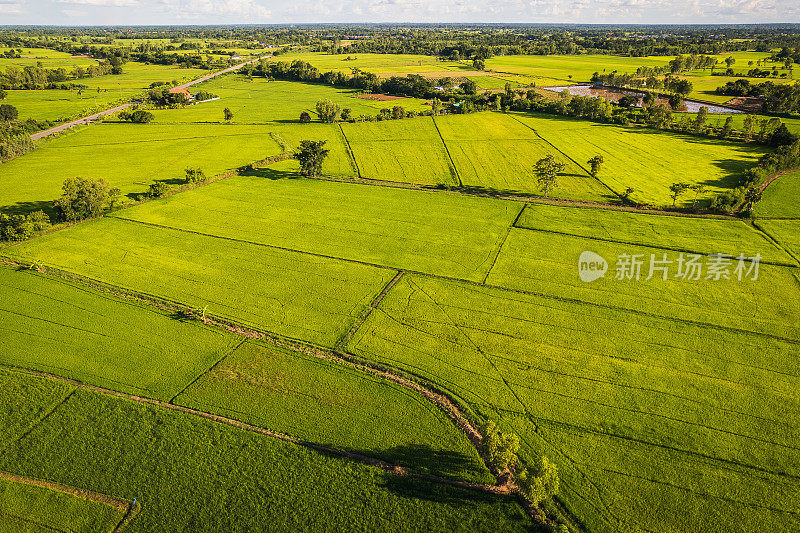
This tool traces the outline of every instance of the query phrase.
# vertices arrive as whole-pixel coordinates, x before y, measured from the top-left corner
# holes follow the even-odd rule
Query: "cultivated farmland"
[[[342,335],[370,301],[394,275],[393,271],[243,242],[201,235],[109,217],[58,232],[7,250],[7,255],[28,261],[41,260],[46,264],[77,274],[132,290],[160,296],[196,308],[206,307],[209,314],[235,320],[256,328],[262,328],[281,335],[330,346]],[[174,254],[177,249],[184,250],[179,261]]]
[[[233,178],[154,202],[149,202],[121,212],[116,216],[136,221],[281,247],[357,261],[479,281],[485,277],[510,225],[523,207],[520,203],[437,193],[352,184],[292,179],[267,180],[257,174]],[[308,205],[314,205],[315,215],[309,217]],[[198,212],[206,213],[201,219],[194,215]]]
[[[226,358],[224,362],[202,377],[175,400],[178,404],[231,417],[305,440],[380,458],[392,463],[407,465],[416,470],[473,481],[491,482],[491,477],[471,444],[441,411],[414,392],[375,376],[313,356],[284,350],[268,344],[246,343]]]
[[[9,533],[34,533],[38,531],[73,531],[77,533],[110,533],[123,518],[123,513],[119,510],[107,505],[55,490],[15,481],[0,478],[0,501],[4,502],[0,510],[0,518],[3,522],[3,531]]]
[[[409,478],[398,477],[375,468],[271,438],[161,408],[124,400],[80,389],[42,423],[6,450],[0,459],[1,470],[71,486],[78,486],[140,503],[141,512],[125,531],[142,532],[184,529],[230,531],[259,529],[266,523],[278,530],[322,530],[350,528],[401,532],[420,526],[427,531],[524,530],[529,523],[518,504],[512,499]],[[4,394],[0,411],[4,416],[8,408]]]
[[[381,313],[373,313],[348,346],[353,353],[431,379],[481,415],[501,419],[503,426],[520,434],[526,454],[544,454],[556,461],[562,474],[564,499],[591,531],[721,531],[739,528],[756,531],[763,523],[780,530],[797,529],[798,473],[798,431],[791,422],[800,412],[797,383],[796,342],[605,307],[409,275],[381,303]]]
[[[800,218],[800,172],[794,172],[781,176],[767,186],[764,190],[762,199],[756,206],[754,214],[758,217],[775,218]]]

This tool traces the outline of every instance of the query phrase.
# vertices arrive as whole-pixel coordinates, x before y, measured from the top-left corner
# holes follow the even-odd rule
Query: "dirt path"
[[[129,102],[88,116],[71,121],[49,129],[31,135],[31,139],[35,141],[79,125],[89,124],[102,117],[118,112],[131,106],[134,102]],[[263,58],[270,58],[271,54],[266,56],[262,56],[207,75],[178,86],[174,89],[184,89],[189,87],[209,80],[215,77],[235,71],[247,65],[258,61]]]
[[[778,173],[768,179],[761,185],[760,190],[762,192],[774,181],[778,178],[791,173],[795,172],[800,171],[800,167],[787,170]]]

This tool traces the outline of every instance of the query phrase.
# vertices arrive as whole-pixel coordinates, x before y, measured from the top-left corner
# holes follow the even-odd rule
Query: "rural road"
[[[79,125],[88,124],[101,117],[112,114],[133,105],[134,103],[130,102],[72,121],[60,125],[31,135],[31,140],[37,140],[73,127]],[[204,76],[181,85],[175,87],[175,89],[184,89],[196,84],[201,83],[220,75],[235,71],[247,65],[258,61],[263,58],[270,58],[271,54],[262,56]]]

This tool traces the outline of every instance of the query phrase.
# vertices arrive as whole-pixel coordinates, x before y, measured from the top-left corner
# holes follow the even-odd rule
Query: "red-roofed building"
[[[174,88],[169,91],[172,94],[179,94],[183,95],[184,99],[187,101],[194,99],[192,95],[187,89],[183,88]]]

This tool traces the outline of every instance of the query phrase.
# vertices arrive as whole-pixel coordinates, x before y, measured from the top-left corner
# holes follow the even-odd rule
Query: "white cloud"
[[[23,11],[23,7],[22,3],[16,2],[12,2],[0,1],[0,13],[3,14],[13,15],[14,14],[21,14]]]
[[[104,7],[131,7],[140,5],[138,0],[55,0],[58,2],[67,4],[80,5]],[[64,11],[66,14],[67,10]]]
[[[255,0],[159,0],[160,5],[169,13],[179,19],[200,19],[208,23],[214,23],[214,19],[208,17],[223,17],[227,20],[233,19],[242,23],[250,23],[267,22],[271,16],[271,11]]]

